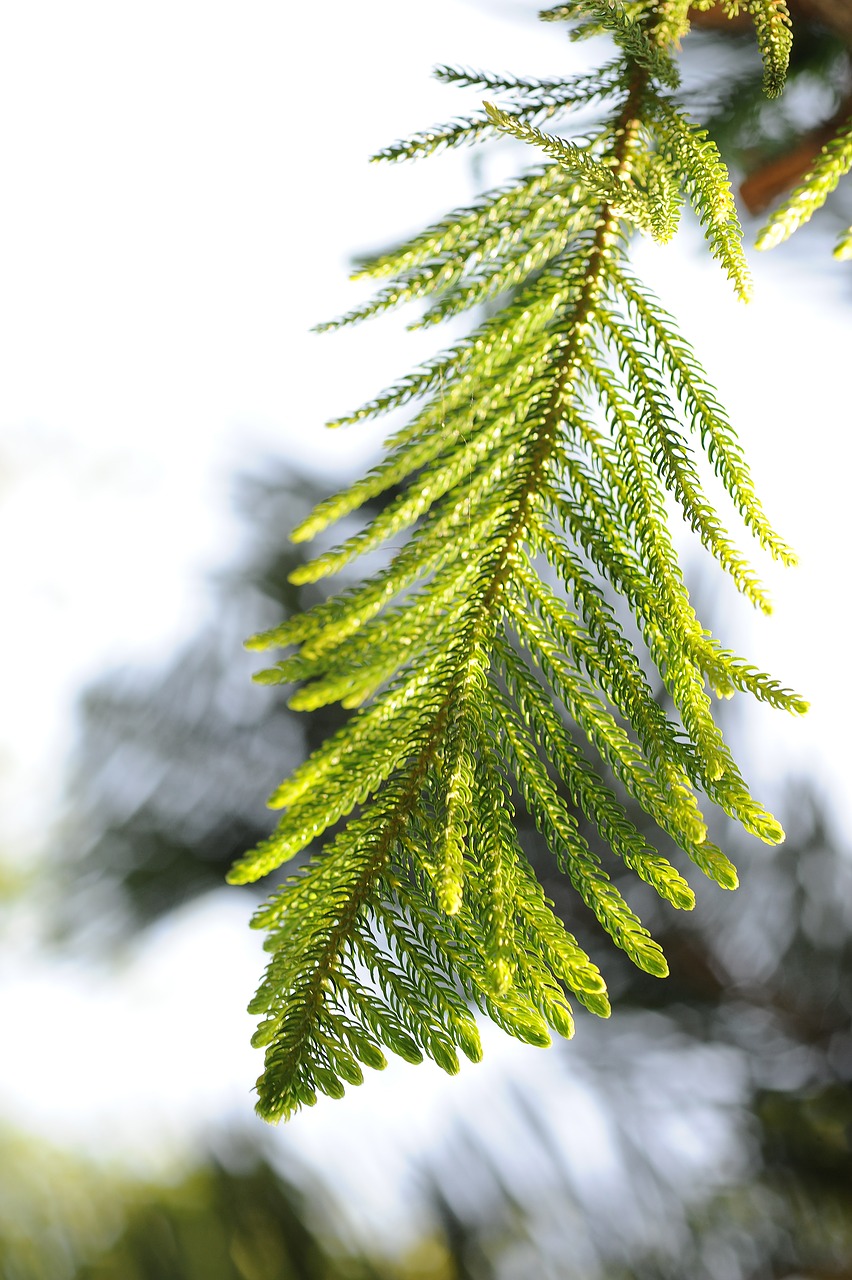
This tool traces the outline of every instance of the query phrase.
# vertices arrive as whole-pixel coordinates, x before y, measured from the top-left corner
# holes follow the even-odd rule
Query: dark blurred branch
[[[751,216],[759,215],[777,199],[795,187],[810,169],[820,150],[833,137],[852,112],[852,95],[847,95],[832,118],[792,139],[786,149],[758,162],[740,186],[740,194]],[[796,37],[810,39],[820,30],[846,46],[848,63],[852,66],[852,0],[787,0]],[[690,11],[690,19],[694,29],[712,32],[721,36],[746,32],[753,26],[751,16],[744,11],[731,18],[719,3],[706,11]]]
[[[852,4],[847,0],[794,0],[789,4],[794,17],[798,13],[812,21],[819,21],[852,48]]]
[[[794,21],[801,20],[820,23],[852,48],[852,4],[847,0],[788,0],[788,6]],[[694,10],[690,14],[691,23],[696,29],[742,31],[750,27],[752,18],[744,11],[730,19],[720,4],[716,4],[712,9],[705,11]]]
[[[701,10],[690,10],[690,23],[695,29],[704,30],[716,30],[741,32],[750,28],[751,20],[748,14],[742,12],[730,18],[720,5],[716,4],[713,8],[705,11]]]
[[[838,129],[852,113],[852,96],[846,98],[840,108],[829,121],[805,135],[794,148],[774,158],[751,173],[741,184],[740,191],[744,204],[752,216],[762,213],[774,200],[793,187],[808,172],[820,150],[836,133]]]

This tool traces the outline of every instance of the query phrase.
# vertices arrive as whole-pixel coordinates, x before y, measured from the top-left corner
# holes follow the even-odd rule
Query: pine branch
[[[761,588],[701,487],[694,451],[702,447],[751,531],[781,561],[793,560],[759,505],[740,447],[707,379],[672,320],[628,270],[629,240],[636,227],[664,240],[674,233],[684,195],[692,200],[714,253],[743,297],[749,285],[727,173],[707,136],[681,110],[672,53],[686,23],[684,5],[577,0],[542,16],[571,22],[573,34],[608,31],[618,54],[595,75],[543,81],[439,68],[440,79],[515,95],[514,102],[387,149],[385,159],[409,158],[494,133],[509,134],[533,147],[545,163],[360,266],[359,273],[385,282],[376,298],[326,328],[428,297],[425,325],[497,298],[504,304],[446,351],[333,425],[342,427],[413,403],[413,419],[389,438],[384,458],[362,479],[321,503],[292,536],[308,541],[384,494],[392,495],[371,519],[291,574],[296,583],[317,582],[367,553],[388,552],[380,569],[249,642],[254,649],[292,648],[256,679],[295,686],[289,705],[306,710],[339,701],[354,714],[272,794],[281,821],[269,838],[232,868],[233,883],[253,882],[309,851],[255,915],[272,957],[252,1009],[263,1018],[254,1041],[267,1050],[257,1109],[276,1120],[362,1079],[362,1066],[383,1067],[385,1048],[414,1063],[428,1056],[448,1072],[482,1056],[473,1009],[533,1046],[574,1033],[571,996],[600,1017],[611,1012],[602,975],[553,912],[517,839],[513,805],[524,802],[572,888],[616,945],[649,974],[666,975],[666,958],[605,872],[600,851],[581,834],[576,814],[583,813],[605,848],[677,909],[691,909],[695,898],[685,876],[642,835],[626,806],[635,801],[699,869],[726,889],[737,886],[736,870],[708,837],[705,799],[770,843],[784,838],[775,820],[753,799],[714,720],[707,686],[725,698],[739,689],[790,712],[805,709],[801,699],[732,653],[703,628],[691,606],[668,525],[667,502],[673,496],[701,541],[752,603],[767,608]],[[572,141],[535,125],[568,105],[605,100],[608,118],[591,140]],[[613,591],[628,604],[674,710],[667,715],[609,600]],[[783,12],[754,1],[776,77],[785,40]]]
[[[589,149],[571,144],[556,136],[544,133],[522,120],[503,111],[486,102],[485,107],[489,119],[497,130],[511,134],[521,140],[537,146],[580,180],[581,185],[593,200],[604,205],[618,215],[630,218],[638,226],[651,227],[651,212],[639,192],[624,182],[619,182],[605,165],[594,159]]]
[[[773,98],[779,96],[783,90],[792,46],[791,20],[786,0],[747,0],[746,7],[752,18],[764,67],[764,91],[767,97]]]
[[[516,95],[511,101],[511,114],[519,121],[531,122],[536,119],[546,119],[562,113],[564,109],[587,104],[614,94],[619,88],[619,63],[613,63],[591,76],[581,76],[565,81],[548,81],[514,80],[485,73],[466,73],[447,67],[436,67],[435,75],[446,82],[484,87]],[[373,161],[399,161],[424,158],[445,149],[475,143],[495,134],[496,125],[487,110],[474,116],[450,121],[385,148],[371,157]]]
[[[756,240],[757,249],[771,249],[784,241],[820,208],[845,174],[852,168],[852,117],[848,117],[835,137],[822,148],[812,167],[789,197],[772,215]],[[843,250],[836,256],[845,257]]]
[[[745,301],[751,296],[751,279],[742,249],[742,234],[726,168],[716,147],[705,130],[693,125],[668,99],[658,98],[654,106],[652,129],[656,133],[662,153],[678,177],[691,201],[710,245],[712,254],[720,261],[739,296]]]

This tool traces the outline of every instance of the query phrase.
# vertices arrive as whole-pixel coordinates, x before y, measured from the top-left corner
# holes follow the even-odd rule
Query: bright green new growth
[[[756,244],[757,249],[771,249],[786,240],[820,208],[837,186],[840,180],[852,167],[852,118],[849,118],[835,137],[822,148],[811,169],[790,195],[772,215],[758,237]],[[852,257],[852,227],[840,237],[834,252],[837,258],[846,259]]]
[[[381,1068],[386,1048],[415,1063],[427,1054],[448,1072],[482,1055],[472,1008],[531,1045],[574,1032],[569,996],[602,1017],[610,1011],[603,977],[547,901],[515,834],[514,804],[523,801],[568,880],[612,941],[649,974],[666,975],[664,954],[620,894],[574,816],[585,814],[607,849],[676,908],[691,909],[695,898],[683,875],[637,829],[616,789],[638,803],[706,875],[733,889],[737,872],[709,838],[700,802],[706,798],[769,844],[784,838],[778,823],[753,799],[712,716],[709,688],[723,698],[740,689],[789,712],[804,711],[803,701],[725,649],[702,627],[690,604],[666,515],[669,497],[740,590],[767,612],[764,592],[704,492],[694,453],[702,447],[753,535],[777,560],[794,561],[763,513],[729,422],[674,322],[629,271],[627,252],[634,227],[668,239],[684,198],[691,200],[714,254],[743,297],[748,288],[740,231],[724,166],[711,140],[683,114],[671,53],[685,23],[685,4],[566,4],[544,16],[612,34],[618,55],[596,76],[538,82],[441,68],[440,77],[506,95],[504,106],[391,147],[381,155],[394,161],[497,132],[531,143],[539,166],[359,269],[389,284],[339,324],[423,297],[429,304],[421,323],[435,323],[498,297],[503,304],[467,337],[334,426],[415,404],[413,420],[389,439],[385,457],[363,480],[319,505],[292,537],[309,540],[382,494],[390,495],[378,516],[291,575],[300,584],[333,575],[361,553],[388,549],[380,570],[250,642],[255,649],[293,645],[293,653],[256,677],[264,683],[299,683],[290,705],[307,709],[340,700],[353,717],[278,788],[270,803],[284,814],[271,836],[233,868],[232,883],[250,882],[270,873],[335,827],[333,838],[275,887],[253,924],[268,931],[269,967],[251,1009],[263,1018],[253,1042],[267,1047],[257,1109],[274,1121],[362,1079],[362,1065]],[[667,716],[608,599],[607,586],[627,603],[676,712]],[[599,99],[608,104],[578,143],[540,130],[535,121]],[[765,57],[778,52],[771,17],[780,4],[753,3]]]

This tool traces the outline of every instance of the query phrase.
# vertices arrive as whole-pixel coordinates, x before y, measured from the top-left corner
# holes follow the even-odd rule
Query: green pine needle
[[[707,133],[683,114],[672,55],[688,21],[685,4],[575,0],[542,16],[571,22],[573,33],[609,32],[618,55],[597,73],[558,82],[439,67],[441,80],[510,95],[507,104],[390,147],[379,156],[402,160],[494,134],[508,134],[532,147],[539,166],[358,267],[383,285],[375,298],[324,329],[409,303],[426,306],[415,324],[431,324],[487,302],[490,310],[471,333],[332,426],[345,426],[411,406],[412,418],[388,439],[384,456],[365,477],[320,503],[291,535],[299,543],[316,538],[385,495],[384,506],[291,573],[293,583],[317,583],[367,554],[381,555],[380,567],[249,642],[251,649],[289,649],[255,677],[262,683],[291,685],[290,706],[307,710],[338,701],[353,714],[270,797],[281,818],[271,835],[233,867],[232,883],[252,882],[291,864],[253,921],[267,935],[268,969],[250,1009],[261,1018],[254,1042],[266,1050],[257,1110],[274,1121],[361,1082],[364,1068],[382,1069],[387,1050],[414,1064],[428,1056],[450,1075],[482,1056],[475,1011],[532,1046],[575,1033],[572,998],[599,1017],[611,1013],[604,977],[554,913],[517,838],[514,807],[524,804],[589,917],[645,972],[664,978],[668,962],[605,869],[613,857],[677,909],[691,909],[696,899],[681,869],[655,849],[629,812],[635,802],[701,871],[725,889],[737,886],[737,871],[709,838],[705,806],[716,805],[764,842],[783,839],[779,825],[750,794],[713,716],[713,697],[741,691],[796,714],[807,704],[708,634],[690,604],[668,520],[671,500],[740,592],[767,611],[764,592],[702,487],[697,455],[702,449],[750,531],[779,561],[795,558],[766,519],[732,427],[690,346],[629,266],[630,234],[637,227],[668,240],[688,196],[717,256],[743,298],[750,286],[727,172]],[[751,2],[772,89],[782,76],[788,27],[781,0]],[[544,132],[535,123],[579,103],[603,102],[607,116],[583,142]],[[640,658],[611,601],[617,595],[630,610],[645,646]],[[847,141],[835,145],[818,178],[825,188],[845,162]],[[814,204],[813,185],[781,218],[785,229]],[[653,692],[662,685],[671,699],[667,713]]]
[[[771,216],[756,239],[756,248],[763,250],[774,248],[810,219],[836,188],[840,180],[852,167],[852,117],[841,128],[836,136],[823,147],[812,167],[792,193]],[[844,247],[849,233],[835,249],[835,256],[842,259],[848,256],[850,251]]]
[[[786,0],[747,0],[746,6],[754,23],[759,48],[764,65],[764,91],[768,97],[777,97],[783,92],[792,45],[791,20]]]

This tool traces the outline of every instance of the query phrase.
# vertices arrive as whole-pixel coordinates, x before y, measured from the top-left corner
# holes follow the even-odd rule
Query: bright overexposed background
[[[429,79],[437,61],[551,75],[584,68],[595,51],[533,21],[534,5],[435,0],[426,7],[389,0],[314,5],[270,0],[150,0],[146,3],[42,0],[0,10],[0,546],[3,658],[0,664],[0,882],[15,884],[50,863],[74,731],[75,700],[86,682],[112,665],[162,662],[211,610],[206,575],[229,558],[239,532],[228,503],[233,475],[266,454],[289,460],[330,486],[353,475],[376,454],[383,427],[325,434],[323,420],[356,405],[436,347],[434,335],[407,335],[394,319],[335,336],[312,336],[309,326],[350,307],[362,294],[346,281],[352,254],[389,243],[474,194],[469,152],[412,166],[368,166],[369,154],[392,140],[463,110],[473,99]],[[759,710],[747,721],[754,773],[771,798],[795,773],[813,772],[842,826],[849,815],[848,552],[850,268],[832,263],[826,242],[755,258],[756,302],[742,308],[688,226],[674,247],[637,246],[636,263],[700,352],[741,434],[768,511],[802,556],[799,570],[781,573],[756,556],[777,600],[774,618],[752,621],[733,594],[723,596],[723,638],[813,700],[804,722]],[[32,944],[38,907],[25,897],[7,909],[0,953],[0,1112],[24,1126],[122,1158],[158,1160],[216,1116],[251,1113],[250,1087],[260,1067],[243,1010],[262,963],[242,899],[222,893],[152,931],[115,973],[46,958]],[[395,1152],[420,1149],[531,1060],[564,1091],[580,1087],[544,1056],[490,1034],[488,1064],[445,1086],[434,1071],[401,1067],[294,1123],[282,1139],[325,1166],[336,1151],[338,1175],[379,1221],[399,1190]],[[376,1147],[364,1179],[366,1135]]]

